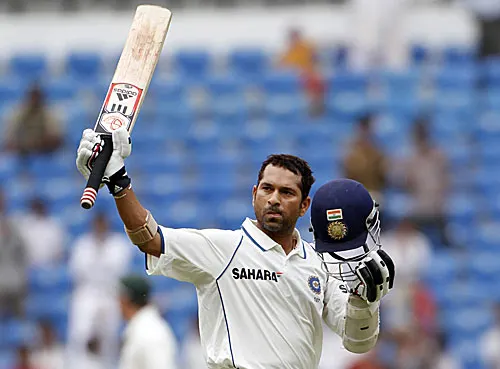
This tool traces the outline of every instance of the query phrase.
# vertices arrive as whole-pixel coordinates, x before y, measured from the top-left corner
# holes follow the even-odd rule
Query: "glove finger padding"
[[[124,159],[128,157],[131,153],[131,139],[129,134],[125,127],[120,127],[120,128],[112,132],[113,147],[116,152]]]
[[[394,264],[391,258],[384,252],[380,253],[381,249],[375,252],[372,252],[356,267],[355,272],[361,282],[362,287],[358,286],[354,292],[357,295],[371,303],[378,301],[389,292],[393,285],[394,279]]]
[[[388,288],[391,289],[393,288],[395,276],[395,265],[393,261],[390,257],[384,250],[380,249],[377,252],[380,257],[385,264],[386,264],[389,274]]]

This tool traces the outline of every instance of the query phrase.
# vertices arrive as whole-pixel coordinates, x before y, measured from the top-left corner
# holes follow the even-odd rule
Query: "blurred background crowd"
[[[500,255],[498,236],[500,209],[498,161],[500,152],[500,0],[423,1],[415,0],[290,1],[284,0],[176,0],[160,4],[182,11],[200,7],[212,12],[223,6],[226,15],[245,10],[250,18],[255,8],[305,7],[313,4],[349,12],[354,26],[345,42],[330,43],[309,36],[302,27],[287,23],[284,42],[271,48],[232,46],[224,53],[201,47],[164,53],[133,134],[133,153],[126,164],[139,198],[163,226],[238,228],[246,216],[253,217],[250,194],[261,162],[271,153],[286,152],[301,156],[310,162],[317,180],[312,192],[327,180],[345,176],[364,183],[381,205],[384,247],[397,263],[396,289],[383,301],[381,338],[375,350],[364,356],[350,354],[341,348],[341,341],[326,329],[321,369],[500,369]],[[66,55],[54,59],[41,52],[19,51],[3,54],[0,77],[0,369],[114,368],[123,327],[118,304],[118,278],[132,272],[144,275],[144,256],[126,239],[111,198],[102,190],[96,208],[89,212],[79,209],[79,197],[84,184],[74,165],[76,147],[84,128],[92,127],[116,63],[117,58],[93,50],[75,51],[68,46]],[[155,303],[172,327],[179,344],[179,368],[204,369],[197,331],[197,302],[193,286],[162,277],[150,277]],[[403,38],[401,28],[414,10],[461,11],[473,24],[472,43],[433,45]],[[50,12],[62,18],[70,12],[83,12],[96,7],[132,13],[136,1],[44,0],[0,0],[1,19]],[[308,214],[298,223],[303,239],[310,240]],[[434,28],[442,19],[430,15],[424,24]],[[172,34],[177,27],[174,14]]]

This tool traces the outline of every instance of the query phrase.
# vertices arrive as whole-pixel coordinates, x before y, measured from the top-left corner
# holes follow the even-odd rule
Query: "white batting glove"
[[[87,129],[83,131],[82,137],[77,152],[76,165],[80,173],[88,180],[95,159],[101,150],[102,141],[99,135],[91,129]],[[104,174],[103,181],[107,181],[124,167],[124,161],[131,153],[131,141],[130,136],[125,127],[120,127],[120,128],[112,132],[113,152],[107,166]]]
[[[356,280],[347,282],[351,294],[355,295],[368,302],[371,303],[381,300],[382,297],[386,295],[393,286],[395,275],[395,267],[393,261],[385,251],[379,249],[370,252],[363,260],[361,260],[355,268],[355,273],[358,278]]]

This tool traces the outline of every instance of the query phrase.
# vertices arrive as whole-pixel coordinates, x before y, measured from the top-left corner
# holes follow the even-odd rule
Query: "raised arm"
[[[152,222],[152,215],[140,203],[131,187],[122,190],[115,198],[115,201],[118,212],[132,241],[133,241],[133,233],[142,230],[144,230],[152,235],[152,239],[145,243],[136,243],[136,244],[142,252],[158,257],[161,255],[161,239],[160,235],[156,229],[147,230],[148,224],[156,224]]]
[[[131,154],[131,142],[129,134],[126,129],[120,128],[112,133],[113,152],[105,170],[103,181],[107,186],[110,193],[114,196],[118,212],[125,226],[126,231],[132,243],[138,246],[140,250],[148,254],[158,257],[161,255],[161,238],[158,232],[158,226],[152,215],[140,203],[131,187],[131,181],[125,169],[125,165],[124,160]],[[98,135],[92,129],[84,130],[77,154],[76,164],[78,169],[83,176],[88,179],[91,171],[93,162],[98,155],[102,148],[103,143]]]

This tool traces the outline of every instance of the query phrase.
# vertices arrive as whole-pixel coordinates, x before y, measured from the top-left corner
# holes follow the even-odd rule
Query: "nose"
[[[279,191],[275,190],[268,199],[268,203],[272,206],[278,205],[280,204],[280,200]]]

